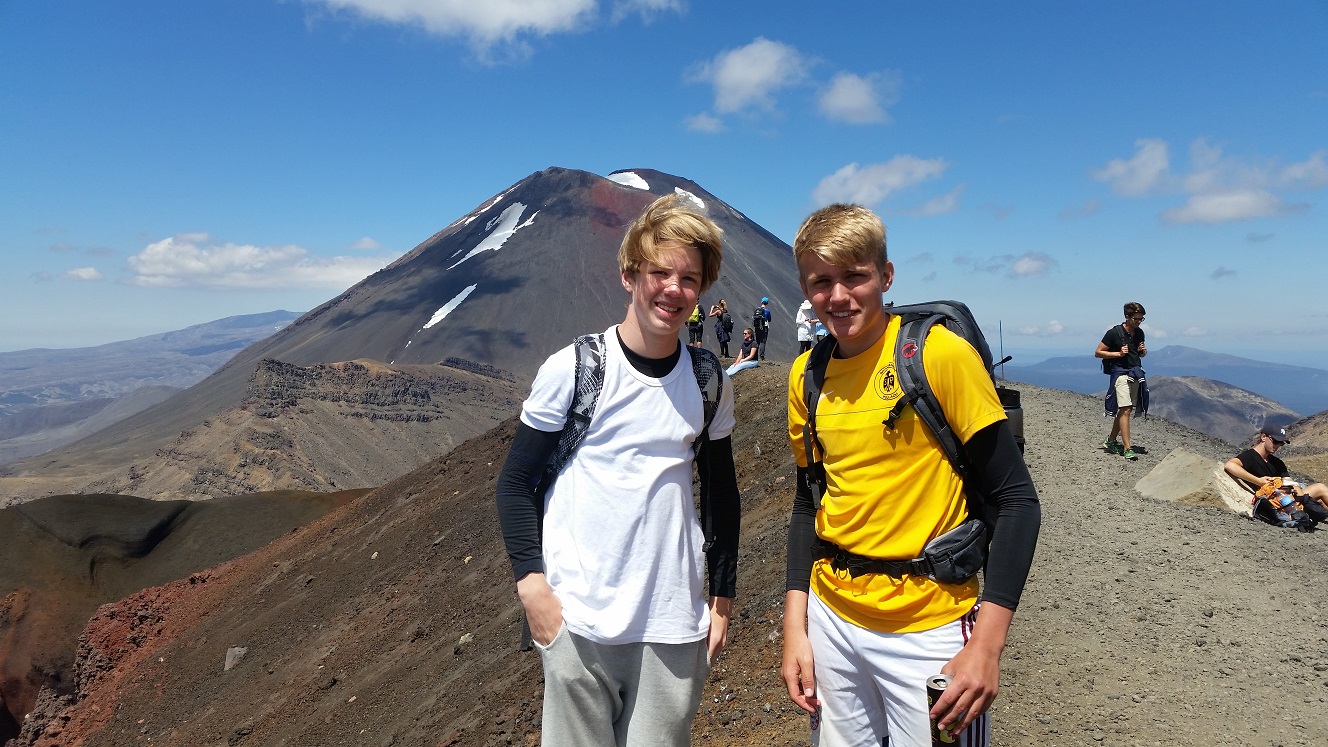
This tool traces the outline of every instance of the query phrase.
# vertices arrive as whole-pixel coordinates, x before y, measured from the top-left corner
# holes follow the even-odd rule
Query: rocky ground
[[[311,525],[233,563],[101,608],[83,637],[78,674],[80,701],[69,707],[48,696],[28,723],[22,745],[537,745],[541,677],[536,654],[516,651],[520,620],[492,509],[492,483],[511,435],[509,423]],[[1001,694],[994,705],[994,745],[1312,745],[1326,742],[1319,730],[1328,715],[1328,639],[1323,632],[1328,594],[1318,576],[1328,560],[1328,537],[1270,528],[1214,508],[1174,505],[1142,498],[1132,486],[1175,447],[1218,459],[1229,456],[1230,446],[1157,418],[1136,423],[1136,442],[1149,449],[1136,463],[1106,454],[1099,447],[1108,427],[1094,398],[1023,386],[1029,464],[1043,501],[1044,521],[1037,557],[1005,656]],[[709,681],[693,731],[697,745],[806,745],[807,719],[789,704],[778,677],[785,533],[794,464],[783,432],[786,365],[772,364],[737,376],[739,428],[734,438],[744,504],[739,610],[730,645]],[[246,654],[227,671],[227,652],[241,647]]]

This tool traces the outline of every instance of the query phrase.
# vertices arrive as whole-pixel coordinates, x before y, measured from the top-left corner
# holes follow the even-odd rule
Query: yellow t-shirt
[[[817,434],[823,447],[827,486],[816,520],[817,535],[855,554],[881,559],[910,559],[920,556],[925,543],[963,523],[968,514],[962,483],[936,439],[911,406],[905,407],[892,430],[883,422],[902,393],[893,364],[900,317],[892,315],[887,330],[872,348],[854,357],[830,360],[816,415]],[[932,629],[962,617],[975,605],[979,589],[976,577],[961,585],[943,584],[924,577],[894,578],[886,574],[867,574],[851,580],[847,572],[836,572],[827,560],[817,560],[812,569],[811,590],[841,617],[862,627],[881,632],[910,632]],[[1006,418],[990,378],[977,352],[959,336],[939,325],[931,329],[925,342],[924,369],[949,423],[961,442],[967,442],[977,431]],[[788,430],[798,465],[807,466],[802,435],[807,411],[802,400],[806,353],[793,364],[789,380]]]

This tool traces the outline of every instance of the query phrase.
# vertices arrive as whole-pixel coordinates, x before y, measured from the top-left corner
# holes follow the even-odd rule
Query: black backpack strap
[[[717,357],[709,350],[703,347],[687,346],[691,359],[694,376],[700,389],[703,402],[703,429],[692,444],[693,458],[696,458],[703,443],[709,439],[709,428],[718,410],[723,390],[724,380],[723,370]],[[708,552],[715,539],[709,503],[709,481],[705,475],[700,480],[700,495],[699,510],[704,539],[703,551]]]
[[[911,404],[920,419],[936,438],[951,465],[963,482],[969,516],[983,521],[988,530],[987,539],[989,543],[994,527],[985,506],[985,493],[978,476],[971,467],[963,444],[951,426],[927,377],[924,367],[925,340],[933,325],[944,323],[944,317],[938,315],[909,317],[902,318],[895,351],[896,372],[903,394],[883,423],[891,429],[905,406]]]
[[[896,372],[903,395],[894,406],[884,422],[891,429],[906,405],[912,405],[920,418],[937,439],[951,464],[962,479],[968,480],[970,470],[963,445],[951,427],[929,382],[924,367],[925,339],[931,328],[945,320],[940,315],[902,318],[895,351]]]
[[[714,353],[704,347],[686,346],[690,354],[693,372],[701,392],[703,403],[704,426],[702,431],[692,445],[694,457],[699,451],[701,442],[708,438],[708,430],[718,409],[723,389],[723,369]]]
[[[549,459],[537,490],[537,495],[543,495],[583,441],[594,415],[605,377],[605,338],[603,333],[585,335],[575,339],[573,345],[575,355],[574,386],[564,425],[553,453]]]
[[[806,360],[804,372],[804,402],[807,412],[803,432],[803,441],[814,509],[819,511],[825,488],[824,468],[817,455],[821,450],[815,427],[815,416],[824,382],[826,371],[837,342],[833,335],[828,335],[813,347]]]

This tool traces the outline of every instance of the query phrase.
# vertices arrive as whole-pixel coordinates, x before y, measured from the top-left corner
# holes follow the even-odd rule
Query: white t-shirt
[[[639,373],[625,357],[613,326],[605,332],[605,381],[586,437],[545,496],[542,547],[546,578],[563,605],[563,615],[569,630],[589,640],[610,644],[642,642],[683,643],[704,639],[709,629],[702,530],[698,520],[692,488],[693,442],[704,426],[701,394],[692,369],[691,356],[683,351],[674,370],[658,380]],[[546,433],[562,429],[574,386],[575,350],[570,346],[556,352],[541,366],[521,413],[522,423]],[[726,377],[718,410],[711,423],[709,437],[716,440],[730,436],[735,425],[732,386]]]
[[[800,307],[796,316],[797,338],[799,342],[814,341],[814,325],[811,321],[810,309]]]

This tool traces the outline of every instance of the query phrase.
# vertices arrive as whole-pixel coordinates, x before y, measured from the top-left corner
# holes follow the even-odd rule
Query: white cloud
[[[703,112],[686,119],[685,122],[688,130],[709,133],[716,133],[724,130],[724,124],[722,120],[708,113]]]
[[[793,46],[759,37],[748,45],[722,52],[712,60],[701,64],[692,77],[696,80],[712,84],[714,91],[714,110],[722,114],[753,110],[774,111],[776,93],[781,89],[801,83],[807,76],[807,61]]]
[[[940,177],[950,164],[942,159],[923,159],[902,154],[884,163],[871,164],[861,167],[856,163],[851,163],[822,179],[813,192],[814,199],[820,203],[847,202],[869,205],[878,204],[897,192],[927,180]]]
[[[1031,252],[1016,258],[1011,266],[1011,272],[1016,276],[1023,277],[1044,274],[1056,266],[1055,260],[1046,254]]]
[[[615,0],[612,4],[612,10],[611,17],[614,22],[620,21],[630,15],[637,14],[648,20],[661,13],[668,11],[680,12],[686,9],[686,4],[681,0]]]
[[[1309,209],[1307,204],[1289,202],[1282,192],[1315,190],[1328,186],[1328,150],[1316,151],[1303,161],[1282,166],[1274,159],[1253,159],[1230,156],[1204,138],[1198,138],[1191,143],[1189,150],[1189,170],[1184,173],[1172,173],[1167,153],[1168,145],[1159,139],[1142,139],[1136,142],[1136,155],[1128,160],[1113,160],[1092,176],[1107,183],[1119,194],[1135,197],[1178,193],[1186,196],[1185,205],[1166,209],[1161,214],[1162,220],[1171,223],[1218,223],[1281,216]]]
[[[885,109],[897,100],[900,84],[898,75],[878,72],[862,76],[845,72],[836,74],[819,97],[818,104],[821,113],[829,119],[854,124],[886,123],[891,119]]]
[[[596,0],[540,0],[536,3],[519,0],[491,0],[481,3],[470,0],[305,0],[310,4],[327,6],[334,9],[350,11],[372,20],[399,25],[417,26],[436,35],[467,37],[480,46],[511,40],[523,33],[540,35],[573,30],[588,22],[596,7]]]
[[[63,279],[82,281],[99,281],[103,279],[102,273],[93,267],[83,267],[67,270],[58,276]]]
[[[958,201],[965,189],[966,185],[961,184],[949,193],[935,197],[916,209],[908,211],[910,215],[925,217],[939,215],[953,212],[958,209]]]
[[[1153,139],[1138,139],[1136,143],[1136,154],[1128,160],[1115,159],[1109,162],[1104,168],[1093,173],[1095,179],[1109,183],[1112,189],[1119,194],[1130,196],[1142,196],[1150,193],[1164,185],[1169,174],[1169,164],[1168,147],[1164,141]]]
[[[294,245],[267,247],[213,242],[207,233],[185,233],[156,242],[126,260],[133,274],[128,283],[148,287],[198,287],[216,289],[268,289],[321,288],[344,290],[387,265],[391,257],[315,257],[303,248]]]
[[[1140,328],[1150,337],[1157,339],[1163,339],[1168,337],[1167,331],[1161,328],[1154,327],[1146,323],[1141,323]]]
[[[1223,266],[1219,266],[1210,274],[1210,278],[1216,280],[1226,277],[1237,275],[1237,271]]]
[[[1029,252],[1019,256],[1011,255],[999,255],[983,259],[959,255],[954,259],[954,263],[969,272],[995,274],[1002,273],[1011,278],[1027,277],[1046,274],[1058,266],[1055,259],[1045,254],[1034,252]]]
[[[1045,326],[1031,325],[1022,326],[1017,329],[1018,334],[1026,336],[1053,336],[1062,334],[1065,329],[1062,323],[1053,319],[1048,322]]]
[[[464,39],[484,58],[493,47],[506,46],[512,51],[521,52],[524,39],[561,33],[585,31],[597,20],[598,0],[467,0],[305,0],[306,4],[350,13],[377,22],[421,28],[430,34]],[[616,0],[611,3],[610,22],[617,22],[630,15],[640,15],[647,19],[666,11],[677,11],[683,8],[682,0]]]
[[[353,243],[350,248],[357,250],[362,250],[375,251],[381,249],[381,244],[376,240],[370,237],[365,236]]]
[[[1277,176],[1278,185],[1291,189],[1317,189],[1328,185],[1328,164],[1326,160],[1328,156],[1328,151],[1320,150],[1312,154],[1306,161],[1289,165],[1280,171]]]
[[[1215,223],[1275,216],[1306,209],[1304,205],[1286,205],[1278,196],[1263,190],[1243,190],[1218,193],[1192,195],[1182,207],[1168,209],[1162,213],[1163,220],[1170,223]]]
[[[1193,326],[1185,329],[1182,334],[1185,336],[1196,337],[1206,336],[1208,334],[1206,330],[1202,328]]]

